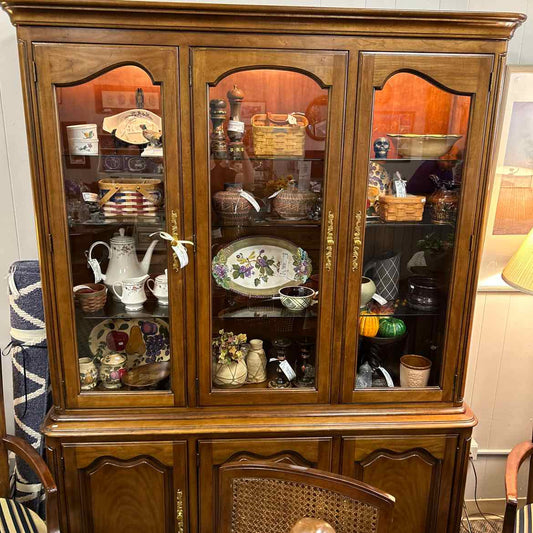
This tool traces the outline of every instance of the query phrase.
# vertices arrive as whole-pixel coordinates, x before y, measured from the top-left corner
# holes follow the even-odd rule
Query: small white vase
[[[363,276],[361,279],[361,290],[360,303],[360,307],[363,308],[369,303],[376,291],[376,286],[373,281],[373,280],[368,277]]]
[[[247,374],[247,367],[245,361],[241,360],[242,361],[227,363],[215,363],[213,382],[217,387],[232,388],[237,388],[242,386],[246,382]]]
[[[250,342],[250,349],[246,358],[247,373],[247,383],[263,383],[267,378],[266,369],[267,361],[265,352],[263,348],[263,341],[258,339],[252,339]]]

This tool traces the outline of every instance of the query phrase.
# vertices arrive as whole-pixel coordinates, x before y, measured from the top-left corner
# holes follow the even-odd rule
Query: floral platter
[[[225,289],[250,297],[269,297],[277,294],[281,287],[304,284],[312,273],[312,263],[306,251],[287,240],[273,237],[255,236],[257,237],[247,237],[233,241],[221,249],[213,259],[212,264],[212,274],[217,284]]]
[[[170,360],[169,325],[163,320],[154,317],[153,319],[106,319],[96,325],[89,334],[88,341],[89,347],[96,360],[100,360],[109,353],[119,353],[127,357],[126,368],[129,369],[146,364]]]

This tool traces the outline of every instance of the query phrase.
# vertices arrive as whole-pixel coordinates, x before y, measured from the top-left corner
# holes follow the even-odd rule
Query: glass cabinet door
[[[195,177],[198,248],[199,318],[198,364],[200,404],[265,404],[295,402],[308,403],[327,401],[329,392],[333,298],[336,255],[345,65],[345,53],[199,49],[193,52],[193,85]]]
[[[50,229],[56,296],[59,351],[65,376],[66,403],[68,407],[178,405],[184,402],[181,312],[173,319],[172,313],[182,300],[180,270],[161,231],[171,238],[180,238],[180,217],[177,172],[177,135],[176,100],[177,66],[176,51],[171,49],[56,45],[36,45],[35,50],[42,115],[41,124],[46,166],[46,188],[43,192],[48,208],[52,212]]]
[[[473,264],[471,253],[483,148],[483,132],[492,59],[481,56],[395,55],[364,53],[361,61],[359,120],[365,132],[356,165],[356,210],[353,216],[351,275],[348,304],[346,359],[353,372],[345,372],[344,401],[435,401],[452,399],[458,357],[464,346],[462,342],[464,308],[468,308],[467,287]]]

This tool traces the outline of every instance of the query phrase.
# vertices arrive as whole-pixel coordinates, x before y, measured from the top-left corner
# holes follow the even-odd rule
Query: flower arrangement
[[[226,332],[222,328],[219,332],[219,336],[214,338],[212,342],[213,352],[217,358],[217,363],[228,364],[241,361],[245,358],[247,351],[246,347],[247,335],[242,333],[240,334],[235,334],[232,332]]]

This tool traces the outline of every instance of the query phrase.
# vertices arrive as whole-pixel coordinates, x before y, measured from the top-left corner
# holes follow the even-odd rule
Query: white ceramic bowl
[[[461,138],[461,135],[451,135],[429,134],[424,135],[412,134],[387,134],[391,139],[396,148],[399,157],[404,158],[418,158],[425,159],[438,158],[446,154],[451,149],[455,142]]]
[[[88,141],[89,140],[97,140],[97,124],[80,124],[78,125],[73,125],[67,126],[67,135],[68,139],[75,139]]]
[[[99,144],[98,140],[94,141],[90,141],[74,139],[69,139],[69,151],[71,155],[98,155],[99,151]]]

